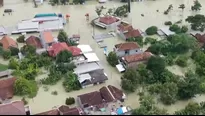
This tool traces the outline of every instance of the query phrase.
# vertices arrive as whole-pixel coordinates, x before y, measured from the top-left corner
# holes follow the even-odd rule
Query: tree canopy
[[[56,59],[56,63],[69,63],[72,59],[72,53],[70,51],[64,50],[62,51],[61,52],[57,54]]]
[[[107,60],[110,65],[114,67],[118,64],[118,60],[117,56],[115,52],[110,52],[107,57]]]
[[[202,31],[203,33],[205,26],[205,16],[200,14],[196,14],[195,16],[188,16],[186,19],[187,22],[191,24],[191,29],[198,31]]]

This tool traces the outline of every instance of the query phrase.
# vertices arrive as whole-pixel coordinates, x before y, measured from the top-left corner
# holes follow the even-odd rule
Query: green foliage
[[[180,4],[178,8],[184,10],[185,9],[185,5],[184,4]]]
[[[68,105],[76,104],[75,103],[75,99],[72,97],[68,97],[70,98],[66,98],[65,104]]]
[[[174,56],[171,55],[167,55],[165,58],[166,65],[170,66],[174,65]]]
[[[71,72],[67,72],[69,73],[66,73],[64,77],[65,77],[63,84],[63,88],[64,87],[66,92],[71,92],[69,91],[77,90],[81,89],[81,86],[78,80],[78,79],[77,75]]]
[[[114,11],[114,15],[118,16],[119,17],[126,16],[128,12],[128,5],[124,5],[119,7]]]
[[[56,59],[56,63],[69,63],[72,59],[72,53],[70,51],[64,50],[62,51],[61,52],[57,54]]]
[[[163,24],[166,25],[172,25],[172,22],[171,21],[167,21]]]
[[[69,71],[73,71],[74,67],[75,69],[76,67],[74,63],[59,63],[57,64],[56,65],[56,71],[58,71],[62,73],[63,74],[67,73]]]
[[[26,42],[25,41],[25,37],[26,36],[22,35],[17,38],[17,42],[22,43]]]
[[[25,98],[24,96],[21,101],[23,101],[25,106],[26,104],[27,106],[28,102]]]
[[[147,28],[145,32],[148,34],[146,35],[152,35],[157,34],[158,28],[156,26],[152,26],[148,28]]]
[[[170,4],[168,8],[166,8],[168,9],[164,11],[165,16],[166,15],[169,14],[169,13],[173,8],[172,4]]]
[[[19,78],[15,81],[14,87],[14,91],[15,95],[23,96],[27,96],[32,98],[36,96],[38,89],[37,85],[35,81],[30,81],[24,78],[21,77]]]
[[[8,68],[11,69],[17,69],[19,67],[19,63],[18,62],[15,58],[11,58],[9,62]]]
[[[198,0],[195,0],[194,3],[193,7],[192,5],[191,8],[192,11],[197,11],[201,10],[202,5],[200,3]]]
[[[58,95],[58,92],[56,91],[52,91],[51,94],[54,95]]]
[[[171,25],[169,29],[169,30],[174,32],[177,33],[181,33],[181,29],[178,25],[174,24],[175,25]]]
[[[96,7],[96,10],[95,10],[98,16],[100,16],[101,15],[104,8],[105,7]]]
[[[110,52],[107,57],[107,60],[110,65],[114,67],[118,64],[118,60],[117,56],[115,52]]]
[[[203,33],[205,26],[205,16],[200,14],[196,14],[195,16],[188,16],[186,20],[187,22],[191,24],[191,29],[198,31],[202,31]]]
[[[11,55],[11,51],[9,50],[4,50],[2,54],[3,58],[6,59],[10,59]]]
[[[142,48],[143,46],[143,37],[139,36],[140,37],[128,38],[127,41],[132,42],[137,42],[137,44],[139,44]]]
[[[4,71],[8,69],[8,66],[0,63],[0,71]]]
[[[66,42],[67,44],[68,39],[68,35],[67,34],[64,30],[60,30],[57,37],[59,42]]]
[[[185,56],[179,56],[176,61],[176,63],[178,66],[185,67],[187,66],[187,59],[189,59]]]
[[[157,41],[155,38],[147,37],[146,36],[144,44],[146,45],[146,44],[150,43],[151,44],[155,44]]]
[[[181,29],[181,33],[186,33],[188,31],[188,27],[186,26],[182,26]]]
[[[28,55],[32,55],[36,54],[36,48],[33,46],[29,45],[25,45],[19,50],[23,53],[21,54]]]
[[[151,70],[153,73],[159,73],[164,71],[165,69],[165,63],[164,59],[157,56],[155,57],[156,56],[152,56],[148,61],[147,65],[147,69]]]
[[[175,115],[199,115],[201,111],[200,105],[198,103],[194,102],[191,102],[183,109],[175,112]]]
[[[11,56],[15,56],[18,55],[19,51],[19,49],[15,47],[11,47],[9,48],[11,52]]]

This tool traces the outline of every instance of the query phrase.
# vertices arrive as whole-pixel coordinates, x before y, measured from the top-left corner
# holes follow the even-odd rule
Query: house
[[[101,17],[95,20],[94,19],[94,24],[98,26],[106,29],[106,28],[110,27],[114,27],[114,28],[118,25],[120,24],[121,20],[122,19],[112,16],[106,16],[108,15]]]
[[[54,43],[55,43],[54,37],[52,35],[51,31],[44,31],[40,32],[40,37],[41,43],[44,48],[46,48],[50,46]]]
[[[107,86],[109,90],[116,100],[123,101],[124,101],[125,97],[126,97],[122,90],[119,89],[114,86],[110,85]]]
[[[126,42],[128,43],[124,43],[116,44],[114,50],[114,52],[118,55],[116,56],[121,57],[129,55],[137,54],[142,52],[142,50],[141,50],[139,45],[137,43],[133,42]]]
[[[153,55],[149,52],[142,52],[144,53],[137,54],[129,55],[122,57],[122,61],[121,59],[123,65],[125,66],[123,67],[130,68],[137,68],[138,64],[143,63],[144,63]]]
[[[60,115],[84,115],[85,114],[82,109],[78,107],[71,108],[67,107],[69,106],[63,105],[58,108],[58,109],[60,113]]]
[[[77,97],[77,100],[81,108],[85,108],[96,107],[101,107],[103,103],[103,100],[100,93],[101,92],[95,91],[93,92],[92,92],[80,95]]]
[[[115,101],[115,98],[107,87],[103,86],[105,87],[100,88],[100,90],[99,90],[103,99],[106,101],[104,102],[111,102]]]
[[[7,35],[6,35],[0,40],[0,44],[1,43],[3,48],[6,50],[10,48],[11,47],[16,47],[17,49],[18,46],[16,42],[17,41],[15,41]]]
[[[13,78],[9,78],[1,79],[0,82],[0,99],[3,100],[12,98],[14,93],[14,85],[16,78],[12,77]]]
[[[199,44],[200,48],[201,47],[205,44],[205,34],[201,34],[197,33],[198,34],[194,34],[196,35],[194,36],[197,40]]]
[[[77,56],[81,55],[81,50],[75,46],[69,46],[64,42],[61,42],[57,43],[51,44],[53,45],[49,47],[48,50],[47,50],[50,56],[55,57],[57,56],[57,54],[64,50],[67,50],[71,52],[73,56]]]
[[[118,25],[118,30],[117,31],[120,37],[124,39],[125,40],[129,39],[130,38],[141,37],[142,36],[140,31],[138,29],[134,29],[132,26],[132,25],[124,23],[120,23],[122,24]]]
[[[59,109],[54,109],[40,113],[34,115],[60,115],[59,111],[57,110]]]
[[[78,75],[87,73],[98,70],[103,69],[103,68],[99,62],[90,62],[92,63],[87,63],[80,65],[79,65],[74,69],[74,73]]]
[[[26,115],[26,112],[23,101],[17,101],[13,102],[4,104],[0,104],[0,115]]]
[[[102,69],[97,69],[99,70],[94,70],[94,71],[83,74],[78,75],[78,79],[82,87],[82,88],[86,88],[86,87],[95,85],[103,83],[107,80],[108,80],[107,76]]]
[[[42,48],[41,42],[39,38],[34,36],[31,36],[26,39],[26,44],[29,45],[34,46],[36,48]]]

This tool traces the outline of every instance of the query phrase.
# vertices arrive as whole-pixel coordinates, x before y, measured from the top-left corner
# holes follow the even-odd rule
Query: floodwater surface
[[[34,114],[49,110],[55,106],[59,106],[65,104],[65,99],[68,97],[76,97],[81,94],[94,91],[100,88],[105,85],[113,85],[120,88],[120,79],[121,75],[116,69],[112,67],[107,63],[105,55],[103,53],[103,49],[99,48],[98,44],[92,39],[93,32],[93,28],[86,20],[85,14],[88,13],[90,14],[90,19],[93,19],[97,17],[97,15],[95,11],[95,7],[100,5],[95,0],[86,2],[86,5],[80,5],[52,6],[45,2],[37,7],[36,9],[31,1],[24,3],[23,0],[4,0],[5,2],[4,7],[0,8],[0,25],[6,26],[12,26],[16,25],[19,21],[33,18],[35,14],[40,13],[62,13],[63,15],[70,14],[70,22],[65,26],[65,30],[70,36],[73,34],[80,34],[81,36],[80,44],[89,44],[92,48],[99,58],[101,63],[104,67],[109,79],[105,84],[95,86],[67,93],[64,90],[62,86],[62,80],[57,84],[53,86],[48,86],[49,90],[44,92],[44,88],[41,86],[36,97],[29,100],[29,105],[31,108],[32,114]],[[159,27],[163,27],[165,21],[171,21],[175,22],[189,15],[193,14],[197,14],[190,11],[190,8],[193,3],[193,0],[161,0],[151,1],[148,0],[143,2],[138,2],[132,3],[131,8],[131,12],[128,18],[123,19],[132,23],[133,27],[138,28],[144,31],[147,27],[155,25]],[[131,94],[128,94],[127,99],[124,104],[135,108],[139,106],[138,96],[136,92]],[[165,108],[171,113],[172,113],[176,110],[183,108],[188,102],[186,101],[180,101],[175,104],[170,106],[166,106],[159,104],[159,106]],[[118,36],[111,38],[107,39],[103,42],[108,46],[108,51],[111,51],[113,49],[114,45],[125,41],[121,40]],[[107,8],[113,8],[121,5],[124,3],[120,3],[119,0],[114,0],[106,3],[103,5]],[[5,8],[13,9],[14,11],[13,15],[8,15],[2,16],[3,12]],[[162,13],[167,9],[170,4],[172,4],[174,8],[167,16]],[[108,32],[108,30],[95,29],[95,34],[98,34]],[[178,8],[181,3],[187,5],[183,12]],[[203,96],[197,97],[197,101],[202,101],[205,97]],[[42,74],[37,78],[45,78],[48,74]],[[51,95],[51,91],[57,91],[59,95]],[[1,64],[7,64],[8,62],[0,59]],[[205,13],[205,8],[203,7],[199,13]],[[174,70],[176,74],[181,74],[180,70]],[[205,0],[199,0],[202,5],[205,4]],[[21,99],[20,97],[13,97],[14,100]],[[56,38],[57,32],[52,33]],[[10,36],[15,39],[19,36]],[[141,17],[141,14],[144,14],[144,17]],[[159,12],[155,11],[159,9]],[[38,35],[37,33],[33,35]]]

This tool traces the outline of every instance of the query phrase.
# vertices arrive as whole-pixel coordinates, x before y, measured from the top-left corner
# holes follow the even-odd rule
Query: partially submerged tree
[[[107,57],[107,60],[110,65],[114,67],[118,64],[118,58],[115,52],[110,52]]]
[[[200,14],[198,14],[194,16],[188,16],[186,20],[187,22],[191,24],[191,29],[198,31],[196,30],[198,30],[203,32],[205,28],[205,16]]]
[[[61,52],[57,54],[56,59],[56,63],[69,63],[72,59],[72,53],[71,52],[67,50],[65,50],[61,51]]]
[[[114,15],[119,16],[117,17],[122,17],[122,16],[126,17],[128,12],[128,5],[124,5],[119,7],[114,11]]]
[[[171,3],[166,11],[164,11],[165,16],[166,15],[172,10],[173,10],[173,5]]]
[[[68,40],[68,36],[67,33],[63,30],[60,30],[57,37],[59,42],[66,42],[67,44]]]
[[[194,3],[193,7],[192,5],[191,8],[192,11],[197,11],[201,10],[202,5],[200,3],[198,0],[195,0]]]
[[[148,34],[146,35],[152,35],[157,34],[158,28],[156,26],[152,26],[148,28],[144,31]]]

